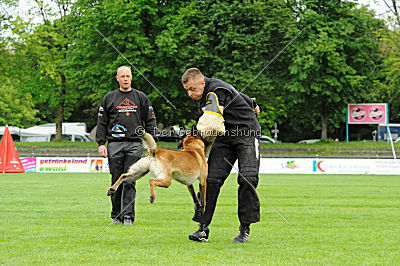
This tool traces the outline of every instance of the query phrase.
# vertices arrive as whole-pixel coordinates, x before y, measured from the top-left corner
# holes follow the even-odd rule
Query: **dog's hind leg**
[[[152,179],[149,180],[151,192],[150,201],[150,203],[154,203],[156,197],[155,188],[155,187],[159,186],[162,187],[167,188],[170,186],[172,178],[172,175],[169,170],[168,172],[166,169],[167,173],[165,173],[156,178]]]
[[[200,206],[200,202],[199,199],[196,195],[193,185],[188,185],[190,186],[187,186],[190,193],[193,199],[193,201],[197,208],[201,207]]]
[[[202,207],[200,201],[201,203],[201,198],[200,191],[197,196],[196,194],[193,185],[189,185],[188,188],[189,191],[193,199],[194,205],[195,203],[194,210],[194,215],[192,218],[193,221],[198,221],[198,219],[202,216],[203,212],[202,211]]]
[[[199,178],[200,184],[199,183],[200,192],[201,198],[200,196],[201,202],[201,206],[200,211],[204,214],[206,206],[206,193],[207,183],[206,181],[208,173],[208,167],[205,167],[201,173]]]
[[[135,181],[139,179],[143,176],[147,174],[149,172],[150,160],[148,157],[144,157],[135,163],[129,168],[128,172],[121,175],[118,179],[110,188],[107,193],[108,197],[116,191],[123,181],[131,180]]]

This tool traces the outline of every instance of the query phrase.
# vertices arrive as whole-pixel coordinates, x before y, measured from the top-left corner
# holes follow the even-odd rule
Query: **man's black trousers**
[[[125,141],[120,142],[110,142],[107,147],[109,168],[111,176],[111,184],[115,183],[122,173],[126,173],[131,165],[140,159],[143,151],[142,145],[140,141]],[[123,216],[130,216],[133,221],[135,217],[134,204],[135,204],[134,200],[136,195],[135,182],[131,181],[123,182],[123,183],[111,197],[112,207],[111,218],[115,219],[117,217],[122,220]]]
[[[260,203],[255,189],[258,184],[258,176],[260,160],[259,159],[259,143],[257,138],[253,137],[218,137],[214,143],[208,159],[207,196],[206,194],[206,210],[204,215],[195,219],[195,221],[204,224],[210,224],[215,210],[218,197],[221,188],[229,174],[236,160],[238,159],[239,173],[237,180],[239,185],[238,192],[238,217],[240,222],[246,224],[254,223],[260,221]]]

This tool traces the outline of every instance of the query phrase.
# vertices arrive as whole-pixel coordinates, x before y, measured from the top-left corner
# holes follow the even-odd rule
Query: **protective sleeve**
[[[225,130],[223,114],[223,108],[219,104],[219,102],[217,94],[213,92],[209,92],[206,96],[206,101],[205,106],[203,110],[203,115],[199,119],[197,124],[197,128],[201,135],[206,141],[210,142],[214,141],[216,137],[225,133]]]

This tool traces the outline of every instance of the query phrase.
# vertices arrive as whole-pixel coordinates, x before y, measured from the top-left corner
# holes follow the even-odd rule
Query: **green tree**
[[[372,93],[373,99],[380,102],[385,102],[389,103],[390,114],[389,115],[391,122],[396,121],[400,121],[400,111],[399,113],[400,105],[400,55],[400,2],[396,0],[391,1],[384,1],[389,9],[391,11],[387,20],[387,28],[380,30],[381,51],[385,58],[383,63],[384,69],[383,74],[384,72],[385,77],[382,84],[377,84],[376,89]]]
[[[292,51],[293,55],[292,62],[289,67],[290,71],[290,81],[285,84],[287,106],[291,110],[290,117],[291,126],[298,132],[305,131],[315,131],[314,128],[320,129],[320,138],[326,139],[333,128],[339,127],[340,123],[345,121],[345,112],[347,104],[365,100],[379,78],[380,71],[375,71],[382,59],[380,55],[379,46],[377,39],[377,31],[383,28],[383,21],[373,18],[373,13],[364,8],[356,8],[356,4],[350,1],[330,1],[308,0],[293,3],[299,22],[299,26],[305,30],[299,37],[300,42],[294,44]]]
[[[25,60],[20,58],[14,51],[11,51],[7,48],[0,50],[0,126],[8,125],[13,126],[26,127],[34,124],[39,120],[36,116],[38,112],[35,108],[35,103],[30,93],[24,92],[22,88],[24,85],[23,79],[17,78],[23,71]]]
[[[29,93],[24,93],[21,89],[24,85],[22,80],[18,78],[25,63],[24,58],[21,59],[13,49],[10,44],[12,37],[10,29],[12,24],[12,10],[16,5],[16,1],[10,0],[3,1],[0,5],[0,125],[2,126],[6,125],[24,127],[31,125],[38,121],[36,117],[37,111],[34,107],[34,103],[32,97]]]
[[[22,93],[17,89],[12,86],[13,85],[8,86],[2,83],[0,86],[0,125],[3,126],[8,125],[12,126],[25,127],[34,124],[38,119],[36,118],[37,110],[33,109],[32,98],[31,94]]]
[[[151,43],[154,38],[150,28],[156,18],[154,14],[157,7],[157,1],[93,1],[82,0],[76,2],[72,11],[72,16],[68,21],[70,27],[74,33],[74,40],[73,49],[69,55],[68,62],[69,74],[73,86],[84,92],[81,96],[82,110],[90,116],[93,124],[95,121],[95,114],[102,98],[107,93],[117,88],[118,84],[115,79],[117,68],[122,65],[131,66],[133,77],[132,86],[150,95],[153,89],[139,73],[154,81],[149,75],[152,71],[151,56],[154,52]],[[138,71],[133,68],[137,67]]]
[[[224,79],[252,97],[256,96],[263,110],[261,121],[266,128],[284,115],[281,110],[282,98],[278,93],[283,80],[287,79],[287,56],[281,56],[252,82],[253,79],[298,31],[290,9],[281,1],[158,1],[152,0],[132,1],[122,5],[122,1],[82,1],[77,1],[74,18],[74,49],[70,58],[71,67],[74,71],[74,85],[84,90],[91,90],[87,98],[97,106],[100,100],[106,92],[115,89],[117,85],[114,80],[116,68],[122,64],[127,64],[125,57],[155,86],[157,90],[133,68],[133,86],[148,94],[155,108],[158,121],[168,125],[178,124],[187,125],[195,117],[193,111],[197,105],[186,96],[179,79],[186,68],[195,66],[201,69],[206,75]],[[110,43],[116,47],[124,56],[113,48]]]
[[[30,23],[19,19],[15,21],[14,33],[19,36],[14,45],[20,55],[29,59],[29,68],[30,72],[26,74],[29,81],[24,87],[24,91],[33,94],[40,110],[40,115],[47,120],[55,120],[56,128],[56,140],[61,140],[62,132],[62,123],[71,110],[76,106],[79,95],[76,91],[70,84],[67,77],[65,64],[70,47],[71,41],[69,37],[69,31],[66,22],[71,5],[71,1],[55,1],[57,11],[53,11],[51,7],[46,5],[43,1],[35,0],[39,13],[43,19],[41,23],[32,27]]]
[[[260,116],[260,120],[265,131],[284,115],[281,105],[283,100],[279,95],[279,88],[287,75],[287,57],[283,56],[274,61],[269,68],[264,68],[296,33],[295,23],[290,10],[282,1],[194,1],[189,4],[176,9],[175,13],[163,17],[162,24],[167,25],[155,40],[159,51],[158,55],[167,59],[170,75],[175,77],[178,82],[181,74],[189,67],[197,66],[205,75],[225,80],[251,97],[256,97],[263,111]],[[192,110],[194,105],[182,91],[180,83],[176,83],[175,97],[179,99],[179,107],[187,112],[180,117],[193,117]]]

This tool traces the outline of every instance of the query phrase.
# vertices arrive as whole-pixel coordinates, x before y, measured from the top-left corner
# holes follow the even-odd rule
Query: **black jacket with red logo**
[[[103,145],[107,142],[118,141],[136,140],[140,139],[140,128],[144,129],[153,136],[155,132],[156,122],[154,111],[148,98],[143,92],[133,89],[128,92],[124,92],[119,89],[117,89],[106,94],[99,109],[98,115],[96,136],[96,140],[99,145]]]

